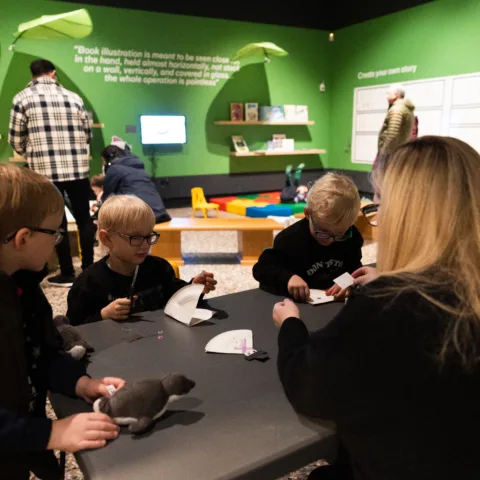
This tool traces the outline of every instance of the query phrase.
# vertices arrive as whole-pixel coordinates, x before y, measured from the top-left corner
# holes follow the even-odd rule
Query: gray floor
[[[233,264],[216,264],[206,263],[200,264],[186,265],[180,268],[181,277],[187,281],[203,270],[213,272],[218,281],[217,291],[211,293],[210,297],[234,293],[258,287],[258,283],[253,279],[252,268]],[[199,257],[210,258],[216,254],[232,254],[238,252],[237,232],[183,232],[182,237],[182,253]],[[66,314],[66,298],[69,290],[65,288],[51,287],[47,282],[43,282],[44,291],[53,308],[55,314]],[[66,480],[82,480],[83,477],[72,455],[68,455]],[[377,249],[376,242],[363,246],[363,264],[375,263]],[[315,465],[311,465],[289,475],[281,480],[304,480],[313,467],[324,463],[320,460]],[[191,217],[191,208],[182,208],[169,210],[171,217]],[[220,211],[222,217],[236,217],[236,215]],[[101,258],[102,252],[97,248],[96,258]],[[81,266],[77,257],[74,262],[77,269]],[[46,411],[53,417],[54,415],[49,406]]]

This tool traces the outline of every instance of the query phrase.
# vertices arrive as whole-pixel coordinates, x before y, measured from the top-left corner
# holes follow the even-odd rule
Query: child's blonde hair
[[[155,216],[153,210],[141,199],[133,195],[112,195],[104,202],[100,209],[98,217],[98,230],[115,231],[119,233],[123,233],[131,230],[137,227],[142,228],[153,228],[155,221]]]
[[[36,173],[28,168],[11,165],[0,165],[0,244],[10,235],[24,227],[38,228],[48,216],[60,213],[64,210],[64,200],[57,188],[45,177]]]
[[[354,224],[358,215],[360,208],[360,198],[357,187],[349,177],[339,174],[330,172],[325,175],[316,181],[309,191],[308,200],[308,209],[315,221],[325,222],[334,227],[349,227]]]

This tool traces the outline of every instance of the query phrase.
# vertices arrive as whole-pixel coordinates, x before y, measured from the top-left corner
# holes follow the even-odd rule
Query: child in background
[[[68,317],[73,325],[100,321],[104,319],[125,320],[131,313],[162,308],[176,291],[185,286],[187,282],[176,278],[172,267],[165,259],[148,255],[150,247],[158,241],[159,235],[153,231],[155,224],[155,216],[153,210],[142,200],[132,195],[113,195],[106,200],[99,212],[98,225],[99,240],[107,249],[109,254],[101,260],[93,264],[76,279],[68,295]],[[205,285],[204,294],[214,290],[216,283],[213,274],[203,272],[192,279],[193,283]],[[134,289],[134,305],[128,297],[134,274],[137,266],[139,267]]]
[[[363,238],[354,224],[360,208],[360,198],[357,188],[348,177],[333,173],[328,173],[317,181],[310,190],[305,214],[306,218],[297,222],[281,232],[276,236],[273,248],[264,250],[253,270],[254,278],[260,282],[260,287],[281,295],[291,295],[295,300],[304,302],[309,299],[311,288],[326,290],[327,295],[336,295],[340,293],[340,287],[333,285],[333,280],[345,272],[351,273],[361,267]]]
[[[104,174],[100,174],[92,177],[90,181],[90,185],[96,197],[96,203],[92,205],[91,209],[92,213],[92,216],[98,217],[98,211],[102,203],[102,199],[104,190]]]
[[[293,168],[292,165],[288,165],[285,171],[286,179],[284,188],[281,193],[281,199],[282,203],[295,203],[302,202],[306,201],[308,191],[308,187],[305,185],[300,185],[300,181],[302,172],[306,164],[302,163],[297,166],[292,180],[292,172]]]
[[[64,202],[60,193],[50,181],[29,169],[0,164],[0,303],[2,310],[0,325],[0,374],[3,386],[0,398],[0,477],[7,479],[29,479],[29,471],[44,479],[61,479],[63,475],[53,453],[53,449],[70,452],[101,447],[118,436],[118,427],[107,415],[95,413],[83,413],[53,422],[45,417],[46,391],[81,397],[90,403],[100,396],[109,396],[106,386],[111,384],[120,389],[126,382],[117,378],[92,379],[86,375],[84,366],[64,353],[59,346],[61,341],[56,334],[52,318],[52,310],[39,285],[46,273],[45,265],[55,246],[63,238],[64,232],[59,229],[64,212]]]

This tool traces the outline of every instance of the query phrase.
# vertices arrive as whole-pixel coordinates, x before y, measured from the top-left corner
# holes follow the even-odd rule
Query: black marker
[[[129,288],[128,297],[126,297],[130,300],[132,300],[137,276],[138,273],[139,265],[137,265],[134,273],[132,282]]]

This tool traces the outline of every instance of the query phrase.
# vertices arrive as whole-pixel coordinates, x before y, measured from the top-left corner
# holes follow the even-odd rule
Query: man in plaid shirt
[[[67,194],[71,204],[71,209],[79,230],[82,253],[82,268],[86,269],[93,261],[93,246],[96,228],[89,214],[89,201],[91,194],[89,179],[89,145],[92,138],[89,119],[82,100],[78,95],[62,87],[57,81],[55,65],[46,60],[35,60],[30,66],[33,79],[25,89],[15,96],[10,116],[9,143],[18,154],[25,156],[31,169],[51,180],[63,195]],[[71,286],[75,277],[67,235],[56,248],[62,274],[49,279],[50,283],[63,286]],[[64,214],[62,228],[67,232],[67,220]]]

